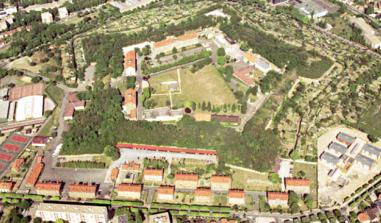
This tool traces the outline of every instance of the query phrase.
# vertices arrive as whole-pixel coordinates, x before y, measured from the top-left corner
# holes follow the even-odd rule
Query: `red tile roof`
[[[16,170],[14,171],[19,171],[25,160],[23,158],[19,158],[15,160],[12,166],[12,169]]]
[[[68,98],[67,99],[69,103],[72,103],[82,101],[78,99],[77,94],[76,92],[71,92],[68,94]]]
[[[158,176],[162,176],[163,174],[163,169],[147,169],[149,168],[145,169],[144,170],[143,174],[146,175]]]
[[[62,186],[62,183],[60,182],[37,182],[35,186],[36,190],[43,190],[56,191],[60,191]]]
[[[212,194],[212,192],[210,188],[197,188],[194,193],[195,196],[211,196]]]
[[[198,33],[196,32],[188,32],[184,33],[184,34],[177,37],[177,40],[182,41],[191,40],[189,39],[194,39],[198,38]]]
[[[250,73],[255,69],[251,66],[248,66],[246,67],[234,70],[233,76],[240,80],[245,84],[249,86],[250,86],[254,83],[254,79],[250,77]]]
[[[14,144],[10,144],[8,143],[4,145],[3,148],[8,151],[13,152],[19,152],[21,148],[20,147],[20,146]]]
[[[34,186],[36,183],[44,167],[44,164],[39,162],[37,162],[30,171],[30,174],[27,179],[26,183],[30,186]]]
[[[135,50],[134,50],[127,52],[124,56],[124,67],[125,69],[131,67],[135,69],[136,71],[136,54]]]
[[[12,190],[15,183],[10,181],[1,181],[0,184],[0,189],[7,190],[13,191]]]
[[[193,154],[212,155],[217,155],[217,154],[216,150],[195,149],[183,148],[174,147],[166,146],[146,145],[142,144],[121,143],[120,143],[119,143],[115,146],[120,149],[121,149],[125,148],[139,150],[148,150],[164,152],[181,153]]]
[[[363,212],[359,214],[358,215],[357,217],[360,222],[363,222],[370,221],[370,217],[367,213]]]
[[[307,188],[310,184],[310,180],[309,179],[305,179],[291,178],[285,178],[285,182],[286,186],[307,186]]]
[[[122,164],[121,168],[122,170],[131,171],[139,171],[140,169],[140,165],[139,163],[131,162],[127,162],[124,164]]]
[[[267,192],[267,199],[270,200],[288,200],[288,193],[284,192]]]
[[[243,198],[245,197],[245,193],[244,190],[238,189],[230,189],[228,193],[228,197],[231,198]]]
[[[22,143],[26,143],[28,140],[28,138],[20,135],[14,135],[10,137],[10,140],[16,142]]]
[[[134,184],[122,183],[117,186],[117,191],[130,192],[141,192],[142,188],[142,185],[140,184]]]
[[[10,89],[9,98],[10,101],[12,101],[20,99],[24,97],[30,96],[41,95],[41,97],[44,93],[44,84],[42,83],[35,83],[37,84],[32,84],[20,86],[16,86],[16,87]]]
[[[169,45],[176,41],[176,39],[172,37],[168,37],[170,38],[167,38],[161,41],[155,42],[154,45],[155,48],[158,48]]]
[[[32,144],[46,144],[48,142],[49,138],[44,136],[35,136],[32,141]]]
[[[158,193],[161,194],[174,194],[175,190],[175,187],[171,186],[163,186],[165,185],[161,186],[158,188]]]
[[[136,107],[136,90],[135,90],[131,88],[127,89],[124,93],[125,103],[125,105],[130,104],[130,103],[135,105]]]
[[[216,175],[212,175],[211,180],[212,183],[230,183],[231,181],[231,180],[230,176]]]
[[[198,175],[196,174],[176,174],[175,176],[175,180],[178,181],[198,181]]]
[[[119,168],[116,167],[112,169],[111,178],[113,180],[117,179],[119,172]]]
[[[72,184],[70,185],[69,186],[69,192],[76,192],[89,193],[93,193],[95,194],[97,190],[97,186],[96,185],[86,184]]]

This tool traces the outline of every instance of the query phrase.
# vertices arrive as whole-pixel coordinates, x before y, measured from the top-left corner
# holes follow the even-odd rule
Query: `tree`
[[[115,160],[119,159],[120,156],[119,151],[116,147],[108,145],[107,145],[104,150],[105,155],[109,157],[113,160]]]
[[[311,195],[308,194],[304,196],[304,202],[309,209],[312,209],[313,207],[313,199]]]
[[[223,56],[219,56],[217,59],[217,63],[221,66],[225,65],[225,57]]]
[[[365,9],[365,12],[367,15],[374,14],[374,6],[370,5]]]
[[[270,174],[269,172],[268,179],[274,184],[276,184],[281,183],[281,179],[277,173],[271,172]]]
[[[43,220],[39,217],[37,217],[33,219],[33,223],[41,223],[42,221]]]
[[[226,54],[225,50],[222,46],[221,48],[218,48],[217,51],[217,56],[220,57],[224,57]]]
[[[300,170],[297,174],[298,177],[303,178],[304,178],[306,174],[305,173],[303,170]]]
[[[176,47],[173,47],[172,52],[172,54],[174,54],[178,53],[178,51]]]
[[[290,210],[292,214],[293,212],[293,214],[299,212],[300,210],[300,208],[298,204],[296,203],[292,203],[290,206]]]
[[[224,70],[225,76],[227,81],[230,81],[232,77],[234,71],[232,66],[231,65],[227,65],[229,66],[226,66]]]

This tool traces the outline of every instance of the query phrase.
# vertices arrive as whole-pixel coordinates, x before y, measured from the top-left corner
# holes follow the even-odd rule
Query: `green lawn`
[[[317,166],[312,164],[299,163],[295,162],[294,164],[294,168],[293,170],[294,174],[296,174],[300,171],[302,170],[305,174],[305,177],[311,181],[310,189],[311,193],[311,195],[315,201],[314,204],[316,207],[317,195]]]
[[[167,93],[168,91],[167,87],[160,83],[168,81],[177,81],[180,83],[177,91],[172,94],[173,107],[183,107],[184,102],[188,100],[196,102],[196,103],[209,102],[213,105],[218,106],[226,104],[236,104],[237,101],[232,92],[227,85],[224,80],[219,74],[217,70],[212,64],[192,74],[188,69],[180,69],[180,81],[178,78],[177,70],[169,71],[153,77],[150,80],[150,85],[155,89],[153,94],[160,94]],[[169,96],[154,96],[151,97],[157,102],[158,107],[165,105],[169,99]],[[181,93],[179,92],[181,87]]]
[[[268,180],[268,174],[263,174],[246,171],[235,169],[234,168],[234,172],[232,176],[232,187],[235,188],[250,190],[258,191],[275,190],[280,190],[280,184],[274,184]]]
[[[50,85],[45,89],[48,96],[53,100],[56,105],[56,107],[53,111],[51,115],[52,117],[44,126],[39,133],[41,135],[45,136],[49,136],[53,127],[58,125],[58,122],[61,109],[61,104],[63,99],[64,93],[61,88],[58,87],[53,85]]]
[[[379,138],[381,138],[381,110],[380,103],[374,103],[361,115],[360,116],[356,128],[358,128],[362,129],[367,133],[371,135],[373,135]]]

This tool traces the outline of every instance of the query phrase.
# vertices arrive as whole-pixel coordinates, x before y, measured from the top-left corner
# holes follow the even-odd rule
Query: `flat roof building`
[[[43,12],[42,14],[41,12],[41,17],[42,23],[47,24],[49,24],[53,22],[53,15],[49,12]]]
[[[61,7],[57,9],[59,10],[58,11],[59,17],[61,20],[67,18],[69,14],[67,8],[65,7]]]
[[[362,149],[361,153],[364,155],[376,160],[377,159],[380,157],[381,153],[381,149],[377,147],[367,143],[367,145],[366,143]]]
[[[334,168],[337,164],[339,162],[339,158],[328,152],[323,152],[320,157],[320,160],[326,165],[331,168]]]
[[[348,146],[352,144],[356,139],[356,138],[350,135],[343,132],[339,132],[337,136],[336,137],[336,138],[339,142],[343,143]]]
[[[103,206],[78,205],[70,204],[40,203],[33,207],[35,211],[35,216],[40,218],[44,221],[50,221],[54,222],[59,219],[67,221],[71,223],[89,222],[100,223],[106,223],[108,220],[108,215],[107,208]]]
[[[367,157],[360,154],[358,154],[355,158],[354,166],[360,171],[369,171],[374,166],[375,162],[375,161]]]
[[[339,157],[346,153],[346,152],[348,149],[347,147],[343,145],[336,142],[331,142],[328,147],[328,151],[335,155]]]

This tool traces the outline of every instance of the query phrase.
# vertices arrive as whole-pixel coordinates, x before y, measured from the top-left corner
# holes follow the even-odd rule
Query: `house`
[[[85,108],[85,101],[83,100],[79,100],[77,96],[77,93],[74,92],[70,92],[68,96],[68,101],[65,107],[64,114],[64,120],[72,120],[75,112],[76,111],[84,110]]]
[[[364,223],[371,223],[369,215],[365,212],[362,212],[357,215],[357,220],[358,218],[359,222]]]
[[[254,67],[252,66],[246,66],[246,67],[234,69],[233,76],[239,80],[243,83],[248,86],[253,86],[254,84],[254,79],[251,73],[254,71]]]
[[[339,157],[346,153],[346,152],[348,148],[345,146],[339,143],[335,142],[331,142],[328,147],[328,151],[335,155],[335,156]]]
[[[228,204],[231,205],[244,205],[245,203],[245,194],[244,190],[238,189],[230,189],[228,192]]]
[[[216,175],[212,175],[211,178],[211,189],[214,191],[228,191],[231,187],[231,177],[229,176]]]
[[[1,181],[0,184],[0,192],[12,192],[12,191],[14,187],[15,183],[11,181]]]
[[[37,194],[48,196],[59,196],[61,195],[61,191],[63,184],[60,182],[40,182],[36,183],[35,187]]]
[[[116,189],[118,197],[121,198],[133,200],[139,200],[141,197],[142,185],[140,184],[133,184],[121,183],[123,184],[119,184]]]
[[[198,184],[198,175],[196,174],[185,173],[181,174],[179,173],[175,175],[175,185],[176,189],[196,189]]]
[[[337,140],[342,143],[346,145],[346,146],[350,146],[356,139],[356,138],[350,135],[343,132],[339,132],[336,137]]]
[[[141,170],[140,169],[140,164],[135,162],[126,162],[120,166],[119,171],[118,177],[116,181],[118,183],[129,183],[133,182],[136,177]]]
[[[49,138],[44,136],[35,136],[32,141],[32,146],[37,147],[45,147],[49,140]]]
[[[61,20],[67,18],[69,14],[67,8],[65,7],[61,7],[59,8],[58,9],[58,13],[59,17]]]
[[[127,76],[136,76],[137,66],[136,54],[135,50],[132,50],[125,53],[124,58],[124,75]]]
[[[123,111],[128,119],[131,120],[137,120],[137,97],[136,95],[137,93],[135,89],[130,88],[130,89],[125,90],[124,95],[124,100]]]
[[[29,173],[29,175],[26,180],[26,186],[29,187],[33,187],[36,183],[39,177],[42,172],[44,167],[44,163],[38,158],[37,158],[36,162],[30,170]]]
[[[330,168],[335,168],[338,162],[339,162],[339,158],[330,153],[326,151],[321,154],[320,159],[322,162],[324,164]]]
[[[375,160],[379,159],[379,158],[381,154],[381,149],[370,144],[365,144],[362,149],[361,153],[366,156],[370,158]]]
[[[140,171],[140,164],[135,162],[127,162],[121,165],[121,170],[124,171],[135,173],[141,172]]]
[[[249,63],[247,64],[252,65],[257,69],[264,73],[266,73],[270,71],[271,70],[271,66],[269,62],[263,58],[258,55],[254,55],[251,51],[249,51],[245,53],[244,58],[244,62]]]
[[[171,186],[165,186],[163,185],[159,187],[157,193],[157,200],[160,201],[173,201],[175,198],[175,187]]]
[[[353,167],[354,167],[359,171],[367,171],[371,170],[374,165],[375,165],[375,161],[367,157],[360,154],[358,154],[355,158],[355,159]]]
[[[285,190],[288,191],[293,191],[298,194],[309,194],[310,192],[310,180],[308,179],[289,178],[285,178],[284,180],[285,186]]]
[[[172,51],[173,48],[181,49],[182,48],[187,47],[198,44],[199,42],[198,37],[198,33],[196,32],[187,32],[177,37],[168,37],[165,39],[161,41],[155,42],[153,45],[153,53],[155,56],[161,53],[166,53]]]
[[[213,199],[212,198],[212,192],[211,188],[197,188],[194,192],[194,201],[195,203],[204,204],[212,203]]]
[[[20,169],[24,163],[25,162],[24,158],[17,158],[12,165],[12,170],[16,172],[19,172],[20,170]]]
[[[283,208],[288,208],[288,193],[286,192],[267,192],[267,201],[270,206],[270,207],[275,208],[279,207],[279,206]]]
[[[51,203],[38,203],[30,209],[34,211],[34,216],[39,217],[45,222],[55,222],[59,219],[72,223],[89,222],[104,223],[108,222],[108,214],[107,207],[103,206],[94,206],[78,204],[73,204]]]
[[[69,185],[69,197],[74,198],[88,199],[92,199],[96,197],[97,189],[97,185],[92,184],[74,183]]]
[[[43,12],[42,14],[41,12],[41,17],[42,23],[47,24],[49,24],[53,22],[53,15],[49,12]]]
[[[143,172],[143,178],[144,182],[161,183],[163,180],[163,176],[164,170],[162,169],[155,169],[145,168]]]

